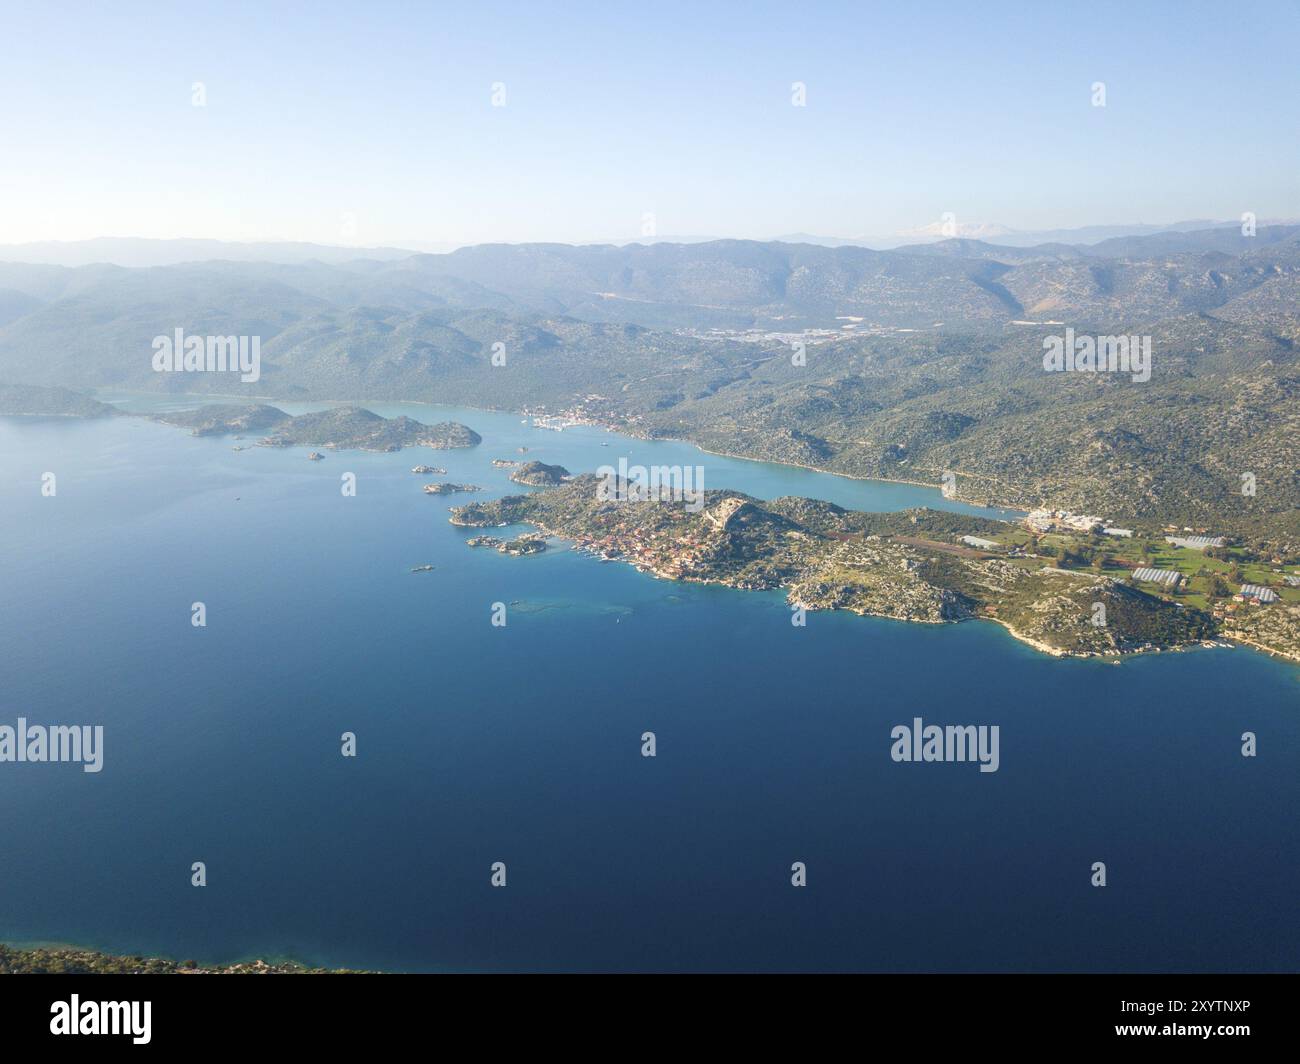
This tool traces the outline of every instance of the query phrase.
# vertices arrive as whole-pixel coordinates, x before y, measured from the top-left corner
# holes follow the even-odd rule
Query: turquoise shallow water
[[[514,489],[490,459],[529,456],[581,471],[618,460],[705,465],[707,486],[815,496],[866,510],[945,504],[936,492],[708,456],[683,443],[629,441],[595,428],[541,431],[508,414],[376,404],[379,413],[465,421],[485,438],[470,452],[333,453],[312,464],[301,450],[248,449],[142,421],[0,420],[0,721],[104,724],[105,770],[0,763],[0,939],[64,941],[207,960],[282,954],[322,963],[395,969],[1295,970],[1300,964],[1300,681],[1300,670],[1243,649],[1149,656],[1115,665],[1044,658],[990,624],[927,627],[823,613],[794,629],[782,596],[671,584],[563,549],[520,560],[468,549],[445,515],[452,500],[424,496],[409,467],[424,461],[498,494]],[[928,722],[1000,725],[1001,768],[893,763],[889,729],[918,715]],[[1242,731],[1259,734],[1260,757],[1240,757]],[[339,756],[341,732],[356,732],[359,757]],[[807,863],[809,887],[790,887],[791,862]],[[508,864],[507,888],[488,885],[492,861]],[[208,627],[190,627],[190,603],[206,602]],[[1095,860],[1108,863],[1109,886],[1088,885]],[[208,887],[189,886],[194,860],[207,862]],[[58,496],[39,496],[43,471],[58,473]],[[657,733],[658,757],[639,756],[643,731]],[[357,473],[357,497],[339,495],[341,472]],[[490,626],[492,603],[507,602],[507,627]]]

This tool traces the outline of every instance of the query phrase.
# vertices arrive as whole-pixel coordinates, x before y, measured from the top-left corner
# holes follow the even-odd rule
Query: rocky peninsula
[[[849,610],[860,614],[925,623],[943,623],[979,618],[1001,623],[1017,638],[1046,653],[1061,656],[1096,657],[1192,647],[1222,637],[1244,641],[1240,619],[1222,620],[1208,609],[1139,587],[1131,571],[1103,571],[1017,546],[1018,525],[993,519],[923,508],[891,513],[857,513],[820,500],[789,497],[764,502],[735,491],[707,491],[703,508],[693,513],[682,501],[605,502],[598,477],[584,474],[544,491],[453,507],[451,523],[476,529],[528,523],[542,534],[568,539],[601,558],[624,561],[662,578],[758,590],[784,589],[792,608]],[[1300,652],[1296,621],[1300,607],[1283,602],[1250,629],[1253,645],[1291,657]],[[491,537],[476,537],[485,545],[497,545]],[[989,548],[970,547],[966,536]]]

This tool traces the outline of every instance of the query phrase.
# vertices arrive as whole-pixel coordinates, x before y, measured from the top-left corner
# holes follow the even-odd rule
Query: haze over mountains
[[[481,310],[511,315],[563,315],[587,321],[662,327],[842,326],[848,317],[897,328],[984,328],[1030,317],[1059,318],[1073,324],[1138,323],[1193,311],[1244,322],[1258,318],[1263,307],[1293,319],[1300,266],[1300,226],[1276,226],[1249,237],[1227,228],[1109,239],[1090,246],[1051,244],[1016,249],[964,238],[893,250],[730,240],[696,244],[566,245],[556,244],[480,245],[441,255],[405,254],[392,249],[344,260],[342,250],[290,245],[291,262],[208,260],[138,268],[100,264],[78,267],[0,262],[0,366],[20,370],[24,351],[37,354],[54,344],[99,347],[110,339],[122,352],[182,324],[195,331],[261,335],[265,343],[293,327],[348,328],[339,312],[366,309],[364,316]],[[277,246],[254,245],[252,254],[264,255]],[[332,251],[338,261],[327,261],[316,253]]]
[[[47,241],[0,245],[0,262],[20,262],[74,267],[97,264],[109,264],[127,267],[161,266],[212,260],[291,263],[314,261],[341,263],[360,258],[384,260],[409,256],[413,250],[381,247],[362,248],[287,241],[242,243],[209,239],[157,239],[105,237],[78,241]]]
[[[420,253],[445,254],[471,245],[414,241],[402,247],[372,247],[287,241],[238,242],[212,239],[159,239],[104,237],[84,240],[0,244],[0,261],[69,266],[108,264],[130,267],[160,266],[213,260],[294,264],[313,261],[337,264],[362,259],[388,261]],[[854,246],[881,250],[940,243],[951,239],[984,241],[1003,247],[1025,248],[1054,243],[1089,245],[1116,238],[1168,232],[1186,233],[1216,228],[1237,229],[1239,221],[1194,220],[1161,225],[1097,225],[1071,229],[1018,230],[992,223],[954,223],[950,229],[940,222],[894,233],[845,237],[798,233],[777,235],[764,242],[808,244],[826,247]],[[661,237],[624,237],[595,242],[599,245],[714,243],[727,238],[704,235],[670,235]],[[1260,224],[1279,225],[1291,222],[1274,221]]]
[[[836,241],[836,243],[864,243],[874,247],[894,247],[945,240],[950,237],[983,240],[1007,247],[1030,247],[1041,244],[1062,243],[1089,245],[1116,238],[1142,236],[1165,232],[1190,232],[1218,228],[1240,228],[1240,220],[1215,221],[1206,219],[1198,219],[1165,224],[1113,224],[1043,230],[1019,230],[994,223],[969,223],[955,222],[950,228],[939,222],[872,240],[865,238],[858,241]],[[1290,224],[1291,220],[1276,219],[1257,224]]]
[[[711,449],[849,473],[936,483],[945,470],[957,471],[966,496],[1014,506],[1068,505],[1121,519],[1210,523],[1298,538],[1300,398],[1300,226],[1273,226],[1246,238],[1237,226],[1117,237],[1089,245],[1047,244],[1017,249],[966,238],[894,250],[730,240],[693,244],[481,245],[441,255],[399,254],[342,261],[206,261],[137,268],[0,262],[0,379],[11,385],[165,391],[275,399],[416,400],[508,408],[573,409],[632,431],[690,439]],[[1082,332],[1151,335],[1154,354],[1149,384],[1118,376],[1044,373],[1043,338],[1068,326]],[[254,385],[220,373],[157,373],[151,365],[152,340],[180,328],[190,335],[261,337],[261,377]],[[1247,504],[1237,491],[1241,472],[1254,472],[1267,486]],[[806,364],[792,365],[792,342],[805,343]]]

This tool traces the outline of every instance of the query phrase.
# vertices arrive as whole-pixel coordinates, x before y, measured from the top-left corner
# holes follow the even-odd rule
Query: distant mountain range
[[[1240,230],[1241,220],[1218,221],[1200,219],[1164,224],[1128,224],[1102,225],[1044,230],[1018,230],[993,223],[954,223],[950,228],[939,222],[890,235],[843,240],[832,238],[830,246],[846,244],[865,244],[873,247],[888,248],[942,241],[950,238],[982,240],[1008,247],[1028,247],[1045,244],[1091,245],[1119,238],[1147,236],[1162,233],[1183,233],[1222,228]],[[1257,220],[1257,226],[1289,224],[1296,220],[1262,220]],[[809,243],[821,243],[815,239],[808,239]]]
[[[516,409],[574,410],[638,433],[690,439],[714,450],[848,473],[935,483],[950,469],[982,500],[1016,506],[1063,505],[1127,521],[1164,521],[1266,532],[1300,544],[1300,226],[1263,227],[1253,238],[1225,226],[1110,238],[1091,245],[1055,243],[1016,248],[965,238],[894,250],[746,241],[639,245],[487,244],[438,255],[408,254],[333,262],[206,261],[138,268],[0,262],[0,381],[9,385],[163,391],[280,399],[413,400]],[[1081,333],[1151,335],[1154,352],[1149,383],[1110,375],[1048,374],[1043,371],[1043,339],[1069,326]],[[152,340],[178,330],[194,335],[261,337],[261,378],[246,386],[228,373],[155,373]],[[1267,485],[1246,502],[1238,487],[1243,471]],[[805,345],[805,366],[790,362],[794,343]],[[30,407],[40,393],[26,391],[13,400]]]
[[[237,242],[203,239],[100,238],[77,241],[49,241],[0,245],[0,261],[73,267],[102,264],[136,268],[210,261],[278,263],[290,265],[317,262],[336,265],[359,260],[391,261],[417,254],[447,254],[471,245],[412,242],[409,247],[363,247],[294,242]],[[762,242],[800,244],[834,248],[853,247],[883,250],[961,241],[976,241],[1004,248],[1030,248],[1042,245],[1094,245],[1115,239],[1164,233],[1191,233],[1214,229],[1240,229],[1240,222],[1199,220],[1160,225],[1103,225],[1069,229],[1022,231],[991,223],[955,224],[951,237],[941,222],[897,233],[849,238],[799,233],[781,235]],[[658,238],[630,237],[581,246],[610,246],[720,243],[727,238],[683,235]],[[1291,221],[1260,222],[1259,226],[1291,225]]]
[[[782,234],[770,238],[771,242],[806,244],[827,247],[861,247],[886,250],[917,246],[953,239],[979,240],[1005,247],[1019,248],[1047,244],[1091,245],[1105,240],[1162,233],[1184,233],[1218,228],[1240,229],[1241,220],[1221,220],[1196,219],[1165,224],[1116,224],[1042,230],[1018,230],[995,223],[933,222],[927,225],[889,233],[864,234],[848,237],[800,232]],[[657,238],[626,238],[604,242],[620,246],[630,243],[704,243],[725,239],[718,236],[690,236],[676,235]],[[1257,219],[1257,227],[1296,224],[1300,219]]]
[[[1278,326],[1300,316],[1300,227],[1265,227],[1251,238],[1227,228],[1115,238],[1091,246],[1055,244],[1016,249],[963,238],[890,251],[747,241],[637,245],[481,245],[441,255],[410,255],[329,263],[318,258],[297,263],[208,261],[142,268],[0,263],[0,369],[58,377],[63,364],[148,348],[152,338],[180,327],[192,332],[261,336],[269,357],[288,357],[300,345],[338,344],[375,350],[397,341],[442,345],[450,319],[488,315],[487,334],[499,338],[501,315],[527,330],[536,316],[661,330],[853,328],[990,328],[1021,320],[1059,320],[1078,325],[1133,325],[1188,313],[1211,313],[1224,320]],[[452,349],[482,341],[478,326]]]

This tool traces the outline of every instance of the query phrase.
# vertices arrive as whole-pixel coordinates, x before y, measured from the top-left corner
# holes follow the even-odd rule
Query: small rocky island
[[[193,436],[241,435],[247,433],[265,433],[285,424],[291,416],[277,408],[263,404],[246,405],[242,404],[210,404],[191,410],[173,411],[152,415],[152,420],[178,427],[189,429]]]
[[[452,421],[429,425],[404,416],[388,419],[360,407],[346,406],[295,416],[269,405],[218,405],[153,415],[155,421],[190,429],[194,436],[208,436],[250,432],[266,433],[259,445],[271,447],[312,446],[336,450],[360,450],[390,452],[417,446],[441,449],[472,447],[481,442],[481,436],[466,426]]]
[[[444,482],[427,484],[423,488],[424,493],[431,495],[447,495],[459,493],[470,493],[484,490],[477,485],[449,483]]]
[[[508,478],[513,482],[528,486],[549,487],[564,483],[572,476],[565,467],[558,465],[550,465],[537,461],[529,461],[519,466]]]
[[[418,465],[411,468],[411,473],[419,475],[446,475],[446,469],[440,467],[425,465]]]
[[[492,548],[503,554],[522,555],[541,553],[546,550],[546,537],[540,533],[526,533],[514,539],[506,540],[486,535],[475,536],[466,541],[468,546],[476,548]]]

